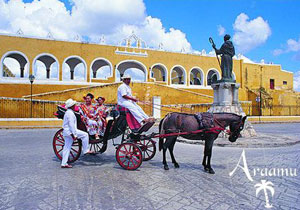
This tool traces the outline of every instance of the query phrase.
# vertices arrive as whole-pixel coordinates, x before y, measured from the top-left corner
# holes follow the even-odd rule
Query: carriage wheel
[[[61,129],[57,131],[53,138],[53,149],[55,154],[59,160],[62,160],[62,153],[64,145],[64,139],[62,134],[63,130],[64,129]],[[77,140],[73,142],[69,157],[68,163],[71,163],[76,161],[80,156],[82,148],[82,145],[80,141]]]
[[[142,152],[143,157],[143,161],[147,161],[152,159],[155,156],[156,152],[156,142],[151,139],[149,140],[142,140],[137,142],[137,143],[140,148]]]
[[[90,151],[92,151],[96,153],[100,153],[101,150],[104,144],[103,145],[103,141],[97,140],[91,141],[90,139],[89,144],[90,142],[89,147]]]
[[[129,143],[124,143],[118,146],[117,150],[116,151],[116,157],[117,161],[121,167],[127,170],[134,170],[138,168],[139,168],[142,163],[142,152],[140,148],[136,145],[128,142]]]

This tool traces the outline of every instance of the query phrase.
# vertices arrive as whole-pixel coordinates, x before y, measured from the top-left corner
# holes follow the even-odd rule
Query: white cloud
[[[276,49],[273,51],[273,55],[276,56],[280,55],[280,54],[284,53],[284,50],[280,49]]]
[[[285,45],[282,49],[276,49],[273,51],[273,55],[276,56],[286,53],[293,52],[300,52],[300,36],[298,40],[299,41],[292,39],[288,39]],[[298,60],[300,60],[300,59],[298,59],[300,53],[296,54],[295,58]]]
[[[149,46],[157,48],[160,43],[163,43],[164,49],[174,51],[181,51],[183,47],[187,53],[192,50],[190,44],[187,40],[185,34],[179,30],[172,28],[166,30],[159,19],[151,17],[146,15],[146,9],[143,0],[71,0],[72,6],[71,11],[68,11],[63,3],[58,0],[35,0],[30,3],[25,3],[20,0],[9,0],[11,1],[0,0],[0,32],[9,33],[16,33],[20,28],[24,33],[24,35],[30,35],[42,37],[46,37],[50,31],[55,39],[64,39],[73,40],[78,34],[85,39],[99,42],[100,36],[105,35],[106,43],[111,44],[117,44],[123,39],[130,35],[133,31],[147,42]]]
[[[256,19],[250,20],[249,19],[249,18],[246,14],[242,13],[236,18],[234,25],[233,23],[233,27],[235,32],[233,38],[234,44],[235,42],[236,47],[239,52],[244,53],[249,51],[261,45],[266,42],[266,41],[271,34],[271,29],[267,21],[266,21],[261,17],[257,17]]]
[[[224,35],[226,30],[225,29],[222,25],[218,25],[217,28],[219,36],[220,36]]]
[[[299,91],[300,91],[300,69],[298,72],[294,73],[294,90]]]
[[[106,79],[111,76],[111,70],[110,66],[106,65],[108,66],[104,66],[98,69],[96,74],[96,78]],[[92,77],[93,73],[91,70],[91,75]]]

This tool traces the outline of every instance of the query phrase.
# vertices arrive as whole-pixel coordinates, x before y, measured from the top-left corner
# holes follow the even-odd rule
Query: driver
[[[134,117],[140,124],[143,123],[152,122],[156,119],[150,117],[144,112],[140,106],[135,103],[138,101],[138,100],[132,96],[132,91],[129,85],[131,81],[131,79],[130,75],[126,75],[126,73],[122,78],[123,84],[120,85],[118,89],[117,94],[118,105],[127,108]]]

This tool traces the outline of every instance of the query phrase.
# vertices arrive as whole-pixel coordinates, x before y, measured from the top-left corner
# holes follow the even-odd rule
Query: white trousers
[[[62,159],[61,166],[64,166],[68,164],[68,160],[72,146],[73,142],[73,137],[72,139],[71,135],[67,135],[69,136],[64,136],[64,140],[65,142],[62,154]],[[80,130],[77,130],[77,138],[82,140],[83,152],[84,154],[89,151],[89,138],[88,133],[85,132]]]
[[[120,104],[120,105],[128,109],[137,121],[140,123],[145,119],[148,119],[149,117],[142,109],[141,107],[134,102],[129,101],[125,101]]]

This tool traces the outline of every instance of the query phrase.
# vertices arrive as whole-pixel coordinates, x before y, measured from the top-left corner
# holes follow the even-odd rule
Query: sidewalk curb
[[[272,136],[268,134],[269,138],[264,134],[259,134],[259,137],[241,138],[237,139],[237,141],[233,143],[229,142],[230,141],[226,138],[217,138],[214,143],[215,146],[222,147],[227,147],[246,148],[266,148],[283,147],[292,146],[300,143],[300,139],[288,137],[281,135],[274,135]],[[190,140],[179,137],[177,141],[182,143],[198,145],[203,145],[204,147],[204,141],[202,140]],[[259,142],[254,142],[257,141]]]

